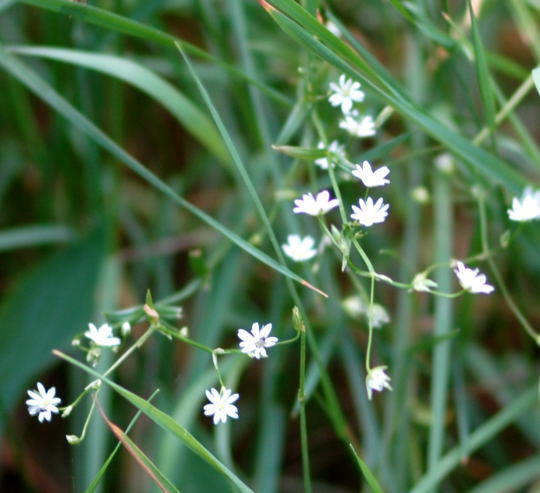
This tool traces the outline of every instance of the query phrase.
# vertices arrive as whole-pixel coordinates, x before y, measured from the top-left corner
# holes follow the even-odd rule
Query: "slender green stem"
[[[500,289],[507,304],[529,336],[538,344],[540,343],[540,335],[531,325],[525,316],[519,308],[510,293],[498,268],[491,255],[486,255],[487,261],[495,277],[497,284]],[[478,197],[478,203],[480,222],[482,247],[483,251],[488,252],[489,248],[487,215],[486,210],[484,194],[479,192]]]
[[[312,489],[310,471],[309,450],[307,424],[306,406],[304,390],[305,383],[306,361],[306,336],[305,331],[301,333],[299,380],[298,398],[300,407],[300,428],[301,438],[302,458],[304,485],[304,491],[307,493],[311,493]]]

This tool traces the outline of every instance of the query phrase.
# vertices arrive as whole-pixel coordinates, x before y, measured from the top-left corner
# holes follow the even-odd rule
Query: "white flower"
[[[494,291],[494,287],[486,283],[486,276],[479,273],[479,269],[472,269],[465,266],[462,262],[458,261],[457,266],[454,271],[463,289],[472,293],[481,293],[488,294]]]
[[[366,201],[359,199],[359,207],[352,205],[353,213],[350,218],[357,221],[362,225],[368,227],[376,223],[383,223],[388,213],[389,204],[384,204],[382,197],[378,199],[377,202],[373,202],[373,198],[368,197]]]
[[[423,272],[417,274],[414,278],[412,282],[412,290],[420,292],[430,292],[431,288],[435,288],[438,286],[437,283],[427,278],[425,273]]]
[[[452,174],[455,168],[454,161],[453,157],[448,153],[442,153],[437,156],[434,160],[435,166],[442,172],[448,174]]]
[[[131,332],[132,327],[131,326],[130,322],[126,321],[121,326],[121,332],[122,336],[127,337]]]
[[[282,247],[286,255],[297,262],[307,261],[317,254],[317,250],[313,248],[315,241],[310,235],[303,238],[295,234],[287,236],[287,244],[283,244]]]
[[[344,119],[339,122],[339,127],[346,130],[352,135],[358,137],[369,137],[375,135],[376,133],[375,123],[372,116],[368,115],[360,118],[358,112],[354,112],[349,115],[345,115]]]
[[[220,393],[214,388],[205,391],[206,396],[211,403],[204,405],[204,416],[213,416],[213,422],[216,426],[220,422],[226,423],[228,417],[236,419],[238,418],[238,409],[233,403],[237,401],[239,397],[239,393],[232,394],[232,390],[222,387]]]
[[[507,211],[510,219],[519,222],[523,222],[540,218],[540,191],[533,192],[532,187],[526,187],[521,198],[522,199],[514,198],[512,202],[512,208]]]
[[[366,187],[376,187],[383,186],[391,182],[385,178],[390,172],[389,168],[386,166],[381,167],[374,171],[368,161],[363,161],[362,165],[358,164],[355,165],[355,169],[352,171],[352,175],[360,179]]]
[[[88,324],[89,330],[84,333],[87,338],[91,340],[98,346],[115,346],[120,344],[121,340],[117,337],[113,337],[112,331],[113,331],[112,327],[107,324],[104,324],[99,327],[99,330],[94,324],[90,323]]]
[[[272,327],[271,323],[266,324],[260,328],[258,323],[256,321],[252,326],[251,333],[241,328],[237,332],[237,336],[241,341],[239,345],[241,349],[241,351],[247,354],[252,358],[258,359],[267,357],[266,348],[274,346],[278,342],[278,338],[274,337],[269,337]]]
[[[314,198],[311,193],[304,194],[301,199],[296,199],[294,202],[296,206],[293,210],[294,213],[303,213],[314,216],[327,213],[329,211],[338,206],[339,202],[337,199],[330,199],[330,195],[327,190],[323,190]]]
[[[344,146],[340,144],[336,139],[329,144],[328,151],[337,155],[341,157],[345,157],[345,150]],[[328,157],[323,157],[315,160],[315,164],[322,169],[328,169],[329,165]],[[318,142],[318,149],[324,149],[325,147],[324,142]],[[332,166],[334,166],[332,162]]]
[[[26,404],[28,407],[29,414],[33,416],[38,414],[38,419],[41,423],[44,420],[51,421],[52,413],[59,413],[59,410],[57,406],[61,402],[61,398],[55,397],[56,393],[55,387],[51,387],[48,391],[39,381],[37,384],[37,391],[33,390],[28,390],[27,392],[31,399],[26,400]]]
[[[374,304],[366,310],[366,315],[368,319],[371,318],[371,324],[373,328],[379,328],[386,324],[390,322],[390,317],[387,311],[382,305],[378,304]]]
[[[363,101],[365,96],[364,92],[360,90],[360,83],[347,78],[343,73],[339,78],[339,80],[337,84],[333,82],[330,83],[330,88],[333,93],[329,98],[329,101],[332,106],[341,106],[341,109],[344,114],[348,114],[351,110],[354,103]]]
[[[341,32],[335,23],[330,20],[327,20],[325,27],[333,34],[337,37],[341,37]]]
[[[390,383],[390,378],[385,371],[388,366],[379,366],[370,369],[366,377],[366,385],[368,397],[371,401],[373,391],[381,392],[385,388],[392,390]]]

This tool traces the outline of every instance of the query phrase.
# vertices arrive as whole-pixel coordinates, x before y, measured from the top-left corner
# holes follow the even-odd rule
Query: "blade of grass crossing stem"
[[[253,202],[261,220],[263,223],[276,254],[283,265],[285,260],[280,246],[259,196],[248,174],[245,166],[225,126],[206,89],[197,75],[194,68],[180,43],[175,43],[188,68],[198,88],[201,95],[207,106],[227,148],[232,158],[234,164],[250,197]]]
[[[410,491],[410,493],[428,493],[434,488],[455,468],[459,466],[464,456],[467,456],[485,444],[509,425],[536,403],[538,405],[538,390],[535,386],[514,399],[511,404],[500,411],[492,417],[471,434],[467,441],[458,445],[452,449],[439,460],[435,465]]]
[[[112,462],[121,447],[122,443],[117,443],[117,444],[104,463],[84,493],[94,493],[102,480],[109,466]],[[139,409],[128,425],[124,433],[125,434],[129,433],[142,413]],[[147,401],[150,402],[155,396],[160,391],[156,390],[152,394]]]
[[[179,491],[162,473],[138,446],[123,432],[121,428],[108,419],[98,401],[98,409],[103,419],[109,428],[126,450],[149,476],[159,489],[165,493],[179,493]]]
[[[367,465],[361,458],[355,449],[352,444],[348,444],[351,450],[356,459],[364,477],[372,492],[375,493],[383,493],[383,490],[379,483],[372,472]]]
[[[447,340],[437,344],[433,350],[432,363],[431,414],[428,449],[428,470],[432,470],[436,465],[444,446],[445,422],[449,375],[451,341]],[[438,199],[434,202],[435,228],[434,249],[436,253],[434,264],[448,262],[452,255],[452,242],[453,234],[450,184],[445,175],[437,170],[434,177],[434,195]],[[450,333],[452,325],[452,299],[438,296],[435,300],[435,336],[441,337]],[[444,268],[436,272],[435,280],[439,289],[450,293],[452,285],[452,274],[450,269]]]
[[[205,60],[213,62],[230,73],[258,87],[275,101],[287,106],[291,105],[291,101],[276,90],[257,80],[248,78],[243,72],[221,61],[197,46],[184,41],[163,31],[109,11],[86,4],[69,0],[20,0],[20,3],[27,4],[67,16],[108,29],[131,36],[139,38],[173,48],[176,41],[181,41],[186,51]]]
[[[473,41],[475,67],[483,105],[484,113],[490,133],[491,140],[493,149],[496,149],[495,144],[495,117],[496,113],[494,92],[493,89],[486,56],[477,20],[472,7],[470,0],[469,0],[468,5],[471,22]]]
[[[230,164],[230,159],[213,124],[202,111],[176,88],[158,75],[139,64],[124,57],[67,49],[44,47],[22,46],[6,47],[9,51],[19,54],[42,57],[92,69],[119,79],[136,87],[157,101],[164,107],[196,138],[223,163]]]
[[[271,7],[266,7],[269,13],[283,30],[300,43],[306,46],[331,64],[339,68],[349,76],[362,81],[377,95],[406,117],[410,119],[427,133],[444,145],[451,151],[485,175],[513,192],[518,193],[526,182],[525,178],[500,159],[484,150],[475,146],[465,138],[451,130],[432,117],[408,98],[404,99],[387,81],[379,77],[378,73],[369,67],[363,59],[342,41],[331,34],[318,21],[308,14],[301,7],[290,0],[268,0],[268,3],[282,10],[285,14]]]
[[[183,427],[167,414],[157,408],[147,401],[126,389],[82,363],[71,357],[59,351],[56,350],[52,352],[57,356],[74,365],[91,375],[101,380],[107,384],[120,395],[145,414],[155,423],[167,431],[178,437],[185,445],[207,462],[214,468],[233,482],[233,483],[241,492],[252,493],[252,490],[239,478],[223,464],[194,437]]]
[[[46,82],[7,51],[0,44],[0,65],[16,78],[36,95],[52,107],[99,145],[108,151],[120,161],[137,174],[182,207],[225,236],[249,254],[275,270],[326,297],[322,291],[310,284],[285,266],[279,263],[207,214],[180,196],[170,187],[147,168],[114,142],[103,132],[68,102]]]
[[[75,238],[75,232],[71,229],[65,226],[59,225],[35,224],[37,225],[19,227],[0,232],[0,251],[12,250],[22,248],[54,243],[63,243],[71,241]]]

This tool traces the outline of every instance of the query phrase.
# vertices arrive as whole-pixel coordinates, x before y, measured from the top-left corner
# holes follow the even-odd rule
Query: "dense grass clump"
[[[539,4],[534,0],[325,1],[321,0],[88,0],[0,0],[0,235],[2,299],[0,306],[0,491],[330,492],[361,491],[401,493],[536,491],[540,486],[538,367],[540,272],[540,67]]]

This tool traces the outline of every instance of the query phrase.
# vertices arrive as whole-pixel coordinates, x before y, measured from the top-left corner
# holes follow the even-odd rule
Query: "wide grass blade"
[[[151,404],[147,401],[126,389],[77,360],[59,351],[56,350],[52,352],[57,356],[78,367],[94,377],[100,379],[107,384],[114,390],[146,415],[158,425],[184,442],[185,445],[207,462],[214,468],[228,478],[241,492],[248,493],[252,493],[252,490],[239,478],[223,464],[194,437],[183,427],[168,415]]]
[[[325,296],[323,292],[316,288],[286,267],[282,265],[223,225],[209,215],[180,196],[168,185],[118,145],[74,107],[45,81],[6,50],[0,44],[0,65],[40,98],[52,107],[99,145],[109,152],[133,171],[167,196],[172,200],[221,233],[245,251],[265,264],[275,270],[313,290]]]
[[[179,122],[197,139],[225,164],[230,164],[230,159],[213,124],[199,108],[177,89],[161,77],[136,62],[122,57],[105,54],[100,54],[84,51],[50,47],[21,46],[11,47],[5,49],[18,54],[36,56],[64,62],[98,71],[119,79],[136,87],[157,101],[176,117]]]
[[[286,105],[291,105],[290,101],[279,92],[259,81],[248,77],[241,71],[232,66],[221,61],[195,45],[180,39],[163,31],[109,11],[83,3],[69,0],[20,0],[20,2],[65,15],[114,31],[156,43],[173,48],[175,42],[181,42],[185,50],[189,53],[216,64],[235,76],[256,86],[277,102]]]

